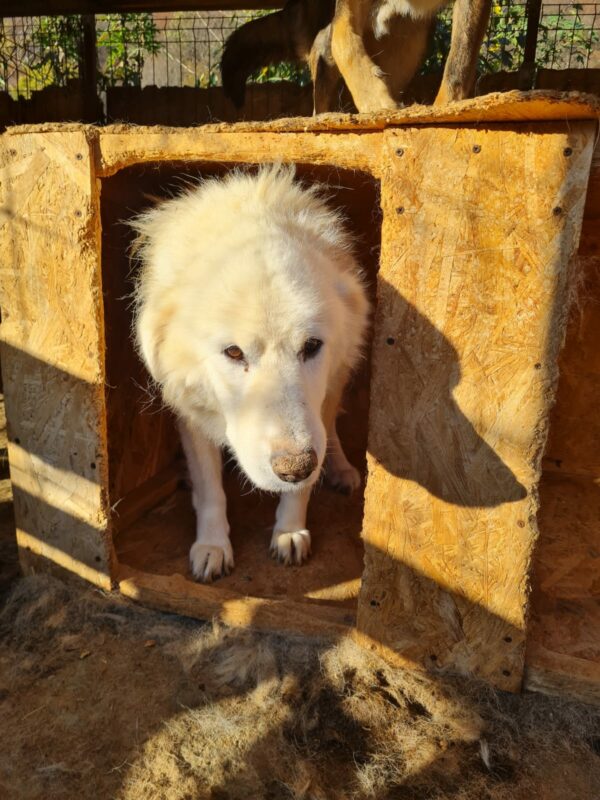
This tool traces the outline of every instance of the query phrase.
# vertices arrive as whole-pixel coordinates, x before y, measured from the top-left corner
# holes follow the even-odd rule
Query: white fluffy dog
[[[251,482],[261,489],[281,494],[270,549],[285,564],[301,564],[310,554],[310,535],[305,524],[310,491],[324,465],[327,480],[341,490],[349,491],[360,485],[359,473],[347,462],[336,432],[336,415],[344,385],[359,357],[368,315],[368,303],[349,239],[338,214],[330,208],[314,188],[306,188],[294,181],[294,168],[269,165],[254,175],[234,172],[223,180],[208,180],[135,219],[142,267],[137,290],[136,336],[140,353],[168,405],[176,412],[190,472],[197,523],[196,540],[189,553],[194,578],[209,582],[234,567],[221,474],[221,447],[228,447]]]

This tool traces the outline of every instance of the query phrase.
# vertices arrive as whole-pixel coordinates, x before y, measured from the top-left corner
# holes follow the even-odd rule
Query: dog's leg
[[[192,484],[192,494],[193,504],[196,511],[196,540],[190,549],[190,567],[195,578],[207,582],[228,573],[234,566],[232,549],[229,537],[229,526],[226,514],[226,499],[222,483],[222,462],[220,450],[199,431],[180,420],[179,427]]]
[[[491,8],[491,0],[455,0],[453,15],[451,45],[444,71],[442,82],[435,101],[436,105],[463,99],[471,94],[475,80],[478,56],[488,24]]]
[[[308,61],[313,85],[313,114],[339,110],[336,100],[342,87],[342,78],[331,52],[331,25],[327,25],[316,37],[310,52]]]
[[[271,542],[270,550],[273,556],[287,565],[296,564],[300,565],[310,556],[311,542],[310,532],[306,528],[306,515],[311,486],[296,492],[285,492],[281,494],[276,513],[276,520]]]
[[[338,0],[335,17],[332,26],[332,40],[331,44],[333,57],[346,83],[359,112],[376,111],[382,109],[396,109],[399,105],[393,98],[380,69],[373,61],[366,50],[363,37],[368,24],[373,0]]]
[[[361,480],[360,473],[348,460],[344,452],[337,432],[336,423],[341,398],[348,374],[344,373],[337,380],[327,396],[323,405],[322,414],[327,433],[327,454],[325,462],[325,478],[331,487],[344,494],[349,494],[360,486]]]

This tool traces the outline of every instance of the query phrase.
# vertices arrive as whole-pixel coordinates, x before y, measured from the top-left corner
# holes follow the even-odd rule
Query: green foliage
[[[8,35],[6,24],[0,31],[0,89],[28,96],[33,89],[51,85],[65,86],[80,75],[82,35],[81,17],[76,15],[35,18],[32,23],[29,35],[21,45],[16,35]],[[158,54],[163,46],[152,14],[148,13],[99,14],[96,19],[96,39],[99,62],[98,78],[101,89],[114,85],[140,86],[146,57]],[[583,4],[578,3],[549,6],[557,10],[556,15],[542,12],[537,43],[536,63],[540,67],[562,68],[587,65],[600,40],[600,31],[586,28]],[[502,0],[494,4],[487,36],[479,58],[479,73],[518,69],[522,63],[527,24],[525,0]],[[437,72],[442,68],[450,46],[452,14],[447,8],[437,18],[429,51],[421,73]],[[306,65],[282,63],[262,68],[249,79],[257,83],[286,81],[306,86],[311,80]],[[218,45],[213,62],[209,56],[207,72],[193,74],[197,63],[195,51],[188,51],[181,58],[181,66],[195,86],[203,88],[220,84]],[[232,13],[227,25],[233,27],[248,20],[249,16]],[[249,18],[256,18],[272,12],[256,11]],[[165,29],[165,41],[169,41],[169,29]]]
[[[39,24],[32,32],[32,49],[27,65],[30,76],[34,83],[41,87],[53,84],[65,86],[70,79],[77,78],[79,72],[80,46],[82,35],[80,16],[60,16],[58,17],[43,17],[39,19]]]
[[[583,6],[578,3],[557,5],[558,13],[554,15],[544,15],[540,22],[537,42],[536,63],[538,67],[564,68],[577,65],[586,66],[592,51],[600,38],[598,32],[585,27],[582,15]],[[480,73],[516,70],[522,65],[527,24],[525,0],[519,3],[497,3],[493,6],[486,40],[480,54],[478,68]],[[430,50],[422,69],[423,74],[441,69],[449,51],[452,19],[449,9],[438,16],[433,34]]]
[[[249,82],[262,83],[285,81],[292,82],[301,86],[305,86],[309,84],[311,80],[308,67],[304,65],[299,65],[287,62],[264,67],[249,78]]]
[[[81,51],[83,38],[81,17],[77,15],[38,17],[32,30],[29,42],[25,42],[23,53],[17,54],[7,39],[0,41],[0,67],[3,63],[19,76],[16,85],[10,89],[25,96],[29,95],[32,88],[39,89],[51,85],[66,86],[69,80],[76,79],[80,75]],[[149,54],[156,54],[161,46],[157,41],[157,30],[152,14],[148,13],[104,14],[97,17],[96,40],[99,55],[104,57],[99,74],[100,87],[119,84],[133,86],[140,86],[145,57]]]
[[[599,31],[586,29],[582,18],[583,4],[573,3],[566,9],[559,5],[559,13],[542,17],[540,25],[537,48],[537,63],[541,66],[560,68],[576,66],[587,66],[591,52],[600,40]]]
[[[100,73],[100,82],[103,88],[114,85],[133,86],[140,86],[144,62],[147,55],[157,54],[162,48],[156,37],[158,32],[152,13],[125,13],[121,14],[107,14],[102,17],[101,25],[97,27],[97,47],[99,52],[105,50],[106,60]]]

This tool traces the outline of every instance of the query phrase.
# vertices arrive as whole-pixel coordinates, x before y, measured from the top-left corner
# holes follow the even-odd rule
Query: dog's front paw
[[[361,477],[359,471],[345,459],[332,459],[326,461],[325,470],[325,477],[329,485],[335,490],[343,494],[350,494],[361,486]]]
[[[229,540],[225,540],[222,546],[207,544],[197,541],[192,545],[190,552],[190,564],[193,576],[197,580],[207,583],[224,575],[228,575],[234,566],[232,547]]]
[[[271,542],[270,551],[273,557],[286,565],[290,565],[295,564],[300,565],[309,558],[311,550],[311,536],[308,530],[304,529],[293,532],[288,532],[274,531]]]

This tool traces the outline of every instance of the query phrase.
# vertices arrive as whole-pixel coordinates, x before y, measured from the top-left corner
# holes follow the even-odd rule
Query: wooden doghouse
[[[386,117],[339,116],[183,129],[51,125],[9,129],[1,144],[2,357],[18,544],[25,572],[57,567],[152,606],[203,618],[218,615],[232,625],[338,635],[348,632],[396,663],[473,673],[504,689],[535,688],[600,698],[600,334],[600,170],[593,160],[599,104],[590,97],[537,92],[493,95],[443,109],[411,108]],[[326,183],[333,203],[343,208],[357,237],[360,258],[378,291],[371,358],[348,391],[342,435],[353,461],[369,465],[364,497],[348,500],[321,489],[311,503],[314,558],[303,568],[283,568],[267,558],[273,500],[256,494],[241,498],[235,475],[227,476],[236,565],[233,575],[207,587],[191,581],[186,559],[195,528],[188,491],[181,484],[181,456],[171,417],[147,393],[147,379],[130,341],[130,232],[124,222],[148,203],[148,194],[163,194],[195,176],[222,174],[234,166],[276,160],[297,163],[301,179]]]

